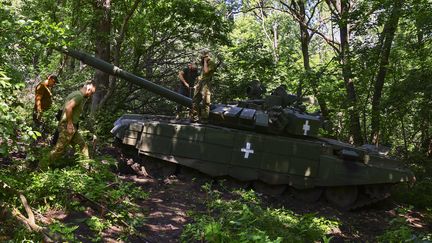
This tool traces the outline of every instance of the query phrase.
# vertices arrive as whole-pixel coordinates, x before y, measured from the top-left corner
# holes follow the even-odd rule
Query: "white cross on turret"
[[[245,148],[241,148],[241,152],[244,152],[245,153],[244,158],[246,158],[246,160],[249,156],[249,154],[253,154],[254,152],[255,151],[251,149],[251,144],[248,142],[247,141]]]
[[[307,135],[307,133],[310,129],[310,127],[308,123],[308,120],[306,120],[304,126],[303,124],[304,135]]]

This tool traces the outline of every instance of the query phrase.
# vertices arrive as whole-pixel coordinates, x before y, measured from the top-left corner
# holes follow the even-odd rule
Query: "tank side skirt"
[[[140,153],[159,158],[172,162],[177,162],[214,176],[230,175],[240,180],[261,180],[270,184],[288,184],[298,188],[313,187],[315,183],[314,179],[318,166],[318,160],[311,166],[303,166],[310,161],[311,153],[305,153],[301,156],[295,156],[305,146],[310,146],[318,148],[318,143],[307,143],[293,139],[281,139],[272,143],[279,144],[280,149],[277,154],[273,146],[267,146],[272,138],[258,134],[247,134],[228,129],[219,129],[196,125],[196,126],[154,122],[144,123],[143,132],[136,146]],[[251,164],[245,157],[245,153],[240,151],[245,148],[243,142],[247,141],[258,141],[258,146],[263,146],[265,150],[259,149],[255,153],[261,156]],[[296,162],[298,166],[289,166],[290,161]],[[288,151],[283,144],[284,140],[288,145]],[[251,159],[254,154],[250,153]]]

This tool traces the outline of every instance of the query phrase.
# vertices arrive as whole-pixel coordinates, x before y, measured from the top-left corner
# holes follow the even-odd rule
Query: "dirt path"
[[[154,179],[143,176],[131,175],[124,175],[119,178],[128,181],[132,181],[147,189],[146,191],[150,193],[150,198],[144,201],[140,204],[148,216],[145,225],[141,228],[145,236],[144,238],[146,242],[178,242],[184,226],[191,221],[188,216],[188,212],[193,211],[199,211],[204,210],[203,198],[205,197],[205,193],[195,184],[189,180],[180,176],[173,176],[163,179]]]

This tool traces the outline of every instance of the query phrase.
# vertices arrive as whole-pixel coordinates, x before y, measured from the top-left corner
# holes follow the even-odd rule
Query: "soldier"
[[[204,120],[208,118],[210,109],[210,103],[211,93],[209,87],[211,83],[213,77],[216,70],[216,65],[214,61],[211,57],[210,51],[207,49],[201,50],[201,56],[200,56],[202,68],[200,76],[198,77],[198,81],[194,88],[194,94],[192,100],[192,107],[190,111],[190,120],[193,122],[197,122],[199,118]],[[199,108],[202,101],[203,103],[203,109],[201,112]]]
[[[59,158],[63,153],[66,146],[70,144],[75,145],[76,144],[80,146],[81,153],[88,159],[89,155],[88,147],[84,140],[78,131],[78,123],[80,115],[82,112],[86,100],[94,94],[96,90],[96,86],[90,81],[87,81],[81,89],[73,92],[67,96],[63,109],[63,112],[58,125],[59,135],[58,141],[52,151],[50,152],[49,157],[47,162],[50,163],[55,160]]]
[[[47,79],[46,80],[41,82],[36,86],[35,91],[35,101],[33,113],[33,120],[36,127],[41,128],[42,122],[42,113],[50,108],[52,104],[52,88],[58,83],[58,79],[56,75],[49,75]]]
[[[183,95],[191,98],[192,94],[191,90],[194,86],[197,76],[198,78],[198,73],[197,64],[194,62],[190,62],[184,69],[179,72],[178,76],[181,82],[178,89],[178,92]],[[176,118],[179,118],[182,108],[179,104],[177,107],[177,114]]]
[[[246,90],[247,96],[250,99],[262,99],[262,95],[265,94],[266,90],[265,86],[259,81],[257,80],[253,80],[249,85]]]

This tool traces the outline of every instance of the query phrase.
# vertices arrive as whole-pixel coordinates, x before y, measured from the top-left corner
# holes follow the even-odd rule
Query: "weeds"
[[[104,230],[114,225],[121,226],[125,237],[136,233],[136,228],[144,222],[144,214],[135,201],[148,198],[148,194],[132,183],[120,181],[110,170],[114,163],[113,159],[105,157],[86,161],[90,165],[90,169],[83,167],[81,162],[77,161],[69,167],[59,168],[42,172],[34,171],[11,176],[7,171],[0,171],[0,179],[12,187],[26,195],[30,204],[39,212],[46,212],[50,210],[61,211],[67,213],[86,210],[89,206],[95,207],[101,217],[91,216],[85,221],[90,230],[96,235],[93,239],[100,239]],[[72,222],[67,224],[57,221],[47,226],[51,231],[61,234],[64,239],[74,242],[74,231],[78,229],[82,222]],[[19,228],[13,232],[9,233],[13,239],[34,240],[40,240],[34,234]],[[17,198],[9,197],[0,193],[0,197],[10,205],[20,206]]]
[[[429,232],[425,233],[414,232],[414,230],[410,227],[406,217],[403,217],[412,210],[412,206],[408,207],[401,207],[397,208],[397,216],[389,222],[390,226],[382,235],[377,237],[377,242],[432,242],[432,233]]]
[[[261,201],[255,192],[242,190],[234,191],[237,197],[233,200],[221,200],[219,192],[211,190],[210,186],[207,184],[202,187],[207,192],[207,198],[206,202],[208,210],[205,214],[199,214],[193,215],[194,223],[186,225],[185,229],[181,237],[181,242],[187,242],[191,239],[198,241],[217,242],[311,242],[324,239],[331,229],[338,226],[338,222],[319,217],[313,214],[298,215],[291,211],[283,208],[279,209],[269,208],[264,208]]]

